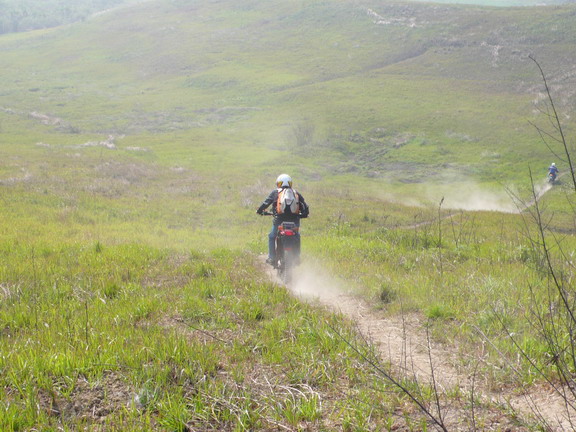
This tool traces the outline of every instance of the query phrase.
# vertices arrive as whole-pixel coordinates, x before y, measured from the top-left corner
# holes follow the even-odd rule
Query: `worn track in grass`
[[[344,289],[342,284],[313,265],[301,265],[292,285],[286,287],[297,297],[305,301],[316,303],[347,316],[358,328],[359,332],[377,348],[383,362],[390,365],[390,369],[396,376],[414,379],[423,385],[435,384],[446,404],[446,424],[451,426],[450,430],[462,430],[463,424],[470,424],[471,408],[457,408],[446,399],[448,394],[460,394],[462,399],[469,401],[472,394],[481,401],[484,408],[477,407],[475,415],[484,417],[488,424],[496,425],[484,430],[520,430],[530,430],[519,426],[515,418],[527,425],[539,425],[549,431],[575,430],[576,412],[567,408],[565,402],[553,389],[546,386],[505,388],[495,390],[486,377],[477,372],[477,365],[482,365],[485,359],[472,353],[465,356],[454,346],[434,342],[427,336],[425,320],[413,313],[390,317],[372,307],[363,300]],[[262,265],[271,280],[282,285],[274,270],[265,264],[262,258]],[[510,429],[506,424],[517,425]]]

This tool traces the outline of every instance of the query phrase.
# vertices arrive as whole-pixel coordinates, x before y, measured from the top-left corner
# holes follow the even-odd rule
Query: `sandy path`
[[[429,341],[424,324],[417,315],[411,314],[401,317],[385,317],[383,313],[373,309],[364,301],[346,292],[335,279],[323,274],[321,270],[312,266],[301,265],[293,283],[288,288],[294,295],[308,302],[314,302],[343,314],[356,323],[360,332],[376,346],[383,360],[389,362],[396,371],[425,384],[430,384],[433,376],[441,393],[451,392],[457,388],[461,394],[468,394],[472,391],[484,401],[513,409],[517,416],[529,424],[541,423],[548,431],[576,430],[576,412],[567,410],[563,401],[552,389],[543,387],[522,390],[518,388],[500,392],[487,388],[481,376],[475,376],[474,371],[467,368],[462,361],[461,355],[455,347]],[[271,279],[281,285],[273,269],[266,265],[266,271]],[[467,363],[473,365],[483,360],[470,358]]]

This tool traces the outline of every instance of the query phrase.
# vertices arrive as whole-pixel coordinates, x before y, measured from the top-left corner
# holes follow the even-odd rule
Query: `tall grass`
[[[69,429],[98,425],[119,430],[132,430],[156,424],[165,429],[184,430],[188,427],[208,427],[241,430],[284,426],[332,424],[338,417],[337,412],[355,406],[356,391],[369,392],[375,404],[387,403],[387,397],[372,388],[370,374],[357,369],[359,360],[335,339],[329,326],[335,326],[353,337],[339,318],[321,313],[290,298],[286,291],[259,278],[250,256],[222,251],[207,255],[169,252],[141,245],[122,245],[60,246],[56,252],[46,245],[29,245],[9,249],[4,242],[0,318],[0,367],[2,371],[0,423],[3,430],[22,430],[62,427]],[[356,389],[348,395],[340,394],[335,386],[354,379]],[[389,415],[384,411],[374,417],[373,422]]]
[[[393,412],[411,413],[402,397],[373,374],[333,329],[354,341],[355,333],[342,317],[300,303],[263,277],[254,255],[265,251],[269,222],[253,214],[279,173],[288,171],[311,206],[311,216],[302,226],[304,258],[316,257],[383,314],[412,313],[429,321],[432,336],[485,359],[483,371],[495,386],[511,382],[497,354],[477,341],[482,333],[532,382],[538,376],[517,353],[501,324],[502,318],[530,353],[545,354],[546,348],[523,318],[537,299],[524,287],[544,285],[542,263],[523,231],[519,215],[490,212],[460,212],[436,205],[447,184],[472,196],[472,185],[480,182],[482,191],[497,192],[512,183],[520,195],[526,193],[525,165],[543,163],[548,153],[524,126],[536,92],[518,53],[542,49],[549,60],[573,42],[572,8],[499,10],[462,7],[381,4],[273,2],[269,4],[205,2],[197,5],[158,1],[61,29],[0,37],[0,77],[4,83],[0,101],[0,430],[103,428],[113,430],[166,429],[268,430],[273,428],[367,430],[399,427],[426,428],[424,418],[400,419]],[[571,213],[556,190],[544,199],[557,214],[552,226],[566,234],[565,248],[573,248]],[[558,86],[571,65],[557,56]],[[393,25],[380,25],[366,9],[392,17]],[[496,46],[507,46],[509,56],[493,57]],[[539,366],[549,375],[555,373],[543,360]],[[406,21],[406,9],[416,21]]]
[[[429,225],[405,229],[383,230],[365,233],[358,229],[345,231],[335,229],[315,237],[304,246],[332,267],[333,272],[354,283],[356,289],[385,314],[414,312],[431,320],[433,334],[437,339],[458,347],[462,353],[462,361],[466,363],[467,353],[474,352],[486,362],[486,372],[495,384],[517,379],[503,364],[511,361],[527,383],[541,378],[541,374],[525,360],[518,358],[516,348],[508,336],[512,332],[537,361],[537,366],[550,377],[555,377],[554,366],[547,362],[546,347],[538,333],[529,323],[532,308],[548,301],[546,288],[546,270],[540,256],[533,253],[531,237],[527,236],[524,224],[519,216],[487,213],[444,219],[442,243],[439,236],[437,220]],[[574,246],[573,236],[563,236],[561,249],[568,250]],[[502,364],[500,372],[493,368],[493,364]],[[465,226],[474,217],[474,225]],[[486,344],[486,337],[492,346]],[[506,331],[502,326],[504,319]]]

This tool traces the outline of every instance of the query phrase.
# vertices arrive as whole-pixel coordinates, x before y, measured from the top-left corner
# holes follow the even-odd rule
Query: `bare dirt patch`
[[[79,377],[70,396],[66,398],[55,392],[50,392],[43,390],[39,392],[39,406],[50,415],[57,417],[65,421],[71,419],[84,419],[90,422],[101,423],[105,421],[108,416],[130,405],[133,399],[133,392],[128,384],[118,374],[110,373],[96,381],[90,382],[83,377]]]
[[[226,329],[216,332],[212,331],[208,331],[195,327],[181,316],[176,315],[174,316],[165,316],[159,321],[158,325],[162,328],[172,330],[185,337],[188,339],[193,339],[202,342],[211,342],[216,341],[224,343],[232,343],[235,337],[234,331]]]
[[[14,176],[3,179],[0,178],[0,185],[10,186],[15,185],[21,183],[27,183],[31,181],[33,179],[33,175],[25,169],[21,168],[20,170],[22,174],[19,176]]]

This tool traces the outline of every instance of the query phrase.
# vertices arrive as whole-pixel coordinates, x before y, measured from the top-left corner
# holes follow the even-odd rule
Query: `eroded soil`
[[[481,358],[463,360],[457,347],[432,341],[426,330],[425,322],[415,313],[402,316],[386,316],[385,312],[376,310],[361,299],[344,289],[334,278],[322,274],[321,269],[302,265],[293,283],[287,288],[296,296],[308,302],[315,302],[322,306],[343,314],[355,323],[363,336],[372,342],[379,352],[383,364],[390,364],[390,370],[397,376],[416,380],[421,384],[435,386],[445,406],[445,423],[452,430],[468,430],[482,419],[484,426],[477,430],[509,430],[520,431],[535,427],[550,431],[575,430],[576,413],[567,407],[562,397],[550,387],[543,385],[526,388],[521,387],[494,389],[487,378],[481,376],[475,366],[485,361]],[[274,282],[281,284],[273,269],[267,266],[265,271]],[[470,402],[472,396],[478,401],[473,410],[469,403],[460,404],[457,400]]]

